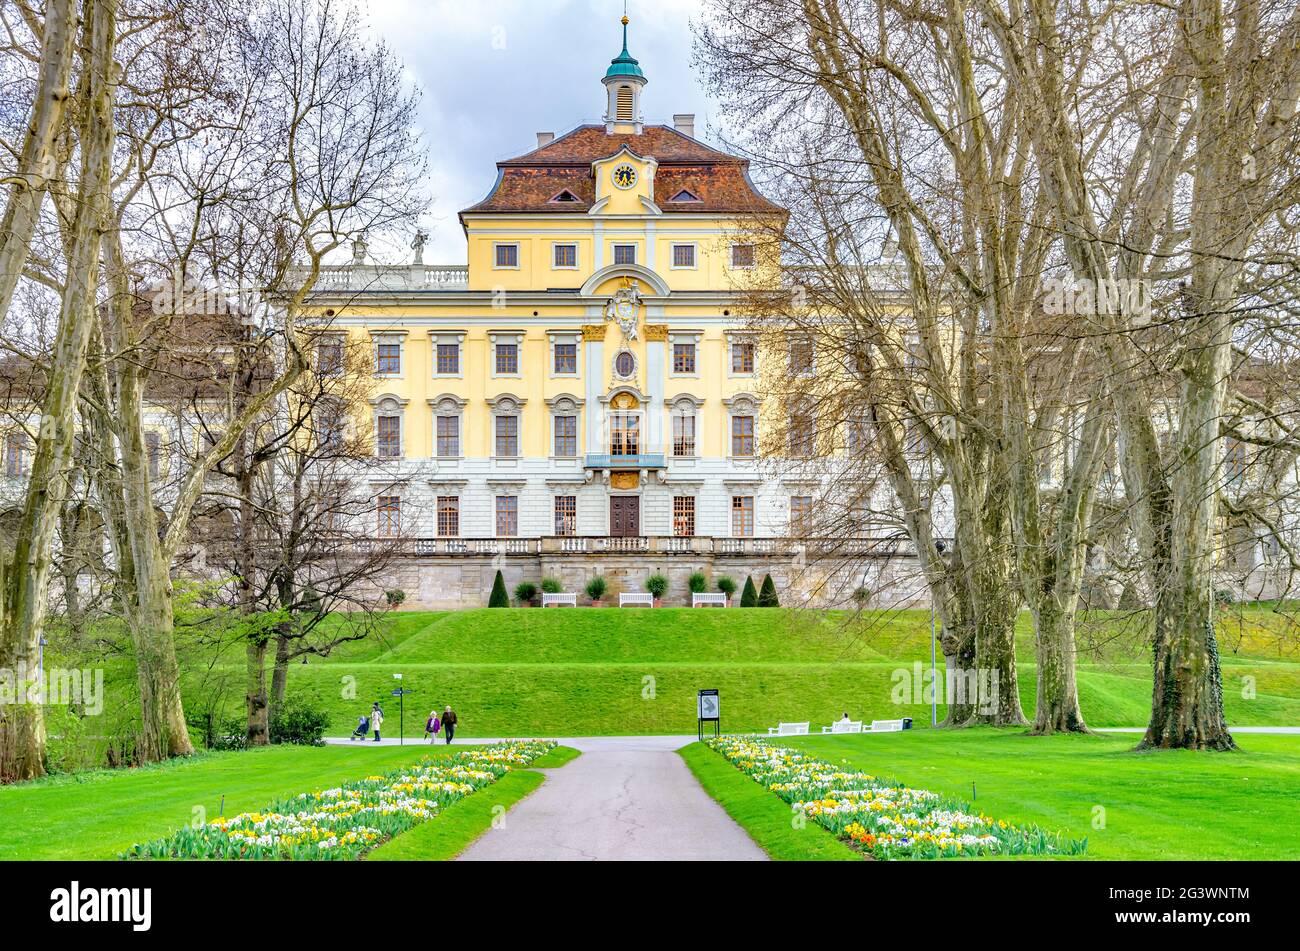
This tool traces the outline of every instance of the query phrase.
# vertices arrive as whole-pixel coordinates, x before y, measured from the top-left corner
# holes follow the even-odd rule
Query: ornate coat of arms
[[[637,325],[641,300],[637,281],[632,279],[628,285],[618,290],[605,307],[604,312],[605,319],[617,322],[628,340],[637,340]]]

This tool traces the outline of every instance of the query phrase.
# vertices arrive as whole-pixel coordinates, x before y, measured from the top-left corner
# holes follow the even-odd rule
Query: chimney
[[[537,147],[540,148],[548,144],[554,140],[555,136],[553,132],[537,132]]]
[[[694,139],[695,134],[694,130],[695,118],[694,114],[675,114],[673,117],[674,126],[677,131]]]

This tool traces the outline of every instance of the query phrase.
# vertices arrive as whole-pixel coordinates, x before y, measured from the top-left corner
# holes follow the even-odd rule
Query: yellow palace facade
[[[384,465],[374,476],[376,535],[401,537],[409,554],[398,580],[410,603],[432,607],[483,603],[496,568],[503,568],[508,583],[554,576],[575,592],[595,571],[604,574],[614,590],[640,590],[646,574],[659,569],[671,578],[670,602],[684,594],[686,577],[696,569],[742,581],[746,573],[771,571],[779,583],[788,575],[779,540],[812,494],[764,480],[755,459],[762,410],[757,388],[758,347],[733,312],[742,289],[762,277],[752,234],[753,217],[784,215],[751,185],[745,162],[696,139],[691,115],[676,115],[672,126],[645,124],[641,110],[646,78],[627,50],[626,20],[623,49],[604,75],[605,115],[558,137],[540,132],[535,150],[500,163],[486,198],[459,214],[467,242],[467,266],[425,265],[417,236],[415,262],[394,267],[366,263],[364,244],[355,244],[353,264],[329,268],[311,299],[337,330],[374,352],[374,451]]]

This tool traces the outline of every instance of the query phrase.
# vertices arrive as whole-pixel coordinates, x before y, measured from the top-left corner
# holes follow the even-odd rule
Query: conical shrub
[[[488,607],[493,608],[504,608],[509,607],[510,601],[502,573],[499,569],[496,574],[489,600]]]
[[[779,607],[779,601],[775,585],[770,575],[768,573],[764,578],[758,596],[758,607]]]
[[[747,576],[742,592],[740,607],[758,607],[758,595],[751,576]]]

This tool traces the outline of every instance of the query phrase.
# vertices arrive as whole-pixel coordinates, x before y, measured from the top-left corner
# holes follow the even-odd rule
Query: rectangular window
[[[617,413],[611,416],[611,454],[618,456],[630,456],[639,454],[639,428],[640,416]]]
[[[441,375],[458,375],[460,371],[459,363],[460,349],[459,344],[441,344],[437,344],[436,358],[436,372]]]
[[[804,458],[812,456],[815,450],[815,427],[811,413],[801,410],[791,414],[789,427],[789,448],[791,457]]]
[[[732,455],[736,457],[752,457],[754,453],[754,416],[732,416]]]
[[[343,361],[343,347],[341,341],[326,341],[319,344],[317,350],[317,370],[320,376],[334,376],[341,373]]]
[[[495,349],[495,372],[499,375],[513,375],[518,373],[518,345],[514,343],[497,343]]]
[[[754,496],[732,496],[732,534],[737,537],[751,537],[754,533]]]
[[[455,496],[438,496],[437,500],[436,513],[436,529],[438,537],[455,537],[459,535],[459,498]]]
[[[11,434],[6,437],[5,446],[5,475],[10,478],[16,478],[26,475],[26,438],[20,434]]]
[[[636,264],[636,244],[615,244],[613,248],[614,265],[631,265]]]
[[[505,458],[513,458],[518,456],[518,416],[495,416],[495,456]]]
[[[497,496],[496,501],[496,537],[509,537],[518,535],[518,496]]]
[[[379,496],[377,508],[378,520],[378,536],[383,537],[394,537],[399,535],[401,529],[400,506],[400,496]]]
[[[809,531],[812,512],[812,497],[800,495],[790,497],[790,531],[792,535],[803,535]]]
[[[436,452],[438,457],[449,458],[455,458],[460,456],[460,416],[437,416],[436,421]]]
[[[696,453],[696,417],[692,415],[674,415],[672,419],[673,431],[673,456],[678,457],[693,457]]]
[[[753,268],[755,261],[755,249],[753,244],[733,244],[731,247],[731,267],[734,269],[744,269]]]
[[[382,415],[377,418],[376,449],[376,455],[380,458],[398,458],[401,454],[401,416]]]
[[[695,535],[695,523],[696,501],[695,496],[674,496],[673,501],[673,534],[678,537],[689,537]]]
[[[800,375],[812,372],[814,357],[814,349],[812,340],[798,339],[791,342],[789,352],[789,369],[792,374]]]
[[[379,343],[376,348],[376,373],[390,375],[398,375],[401,371],[401,343]]]
[[[155,432],[147,432],[145,436],[145,443],[148,461],[149,475],[151,479],[156,480],[160,477],[161,461],[161,439],[159,434]]]
[[[577,343],[555,343],[554,348],[554,374],[575,374],[577,370]]]
[[[495,266],[498,268],[518,268],[519,264],[519,249],[517,244],[498,244],[495,248]]]
[[[673,373],[678,374],[696,374],[696,347],[694,343],[674,343],[673,348]]]
[[[567,458],[577,456],[577,417],[573,415],[556,415],[554,419],[554,456]]]
[[[754,370],[754,343],[750,341],[733,341],[731,346],[732,362],[732,374],[752,374]]]
[[[682,268],[693,269],[696,265],[696,247],[692,244],[674,244],[672,247],[672,266],[675,268]]]
[[[576,496],[556,496],[554,500],[555,534],[559,536],[576,536]]]
[[[1225,473],[1227,485],[1237,486],[1244,480],[1247,468],[1247,455],[1245,443],[1234,437],[1228,437],[1225,441]]]
[[[554,244],[553,249],[553,267],[559,269],[572,269],[577,267],[577,244]]]

